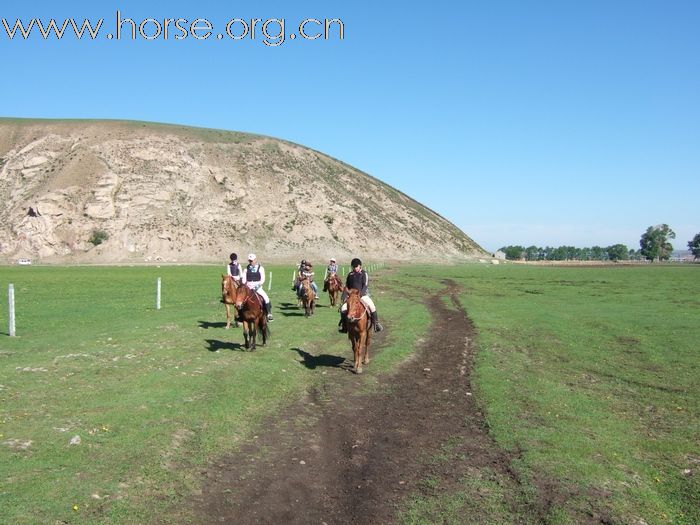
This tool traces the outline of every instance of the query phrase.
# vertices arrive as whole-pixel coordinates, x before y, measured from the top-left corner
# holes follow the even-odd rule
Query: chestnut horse
[[[266,315],[264,311],[262,298],[247,286],[243,285],[237,288],[235,298],[235,306],[238,312],[243,325],[244,340],[246,349],[255,350],[257,331],[261,333],[263,346],[265,345],[269,334]]]
[[[225,328],[229,329],[231,325],[231,306],[235,304],[235,296],[236,290],[240,283],[234,279],[230,275],[222,274],[222,281],[221,285],[222,295],[222,302],[226,308],[226,318],[227,320]],[[236,316],[235,323],[235,327],[238,327],[238,320]]]
[[[340,278],[337,274],[334,273],[328,277],[326,288],[329,294],[330,302],[332,307],[335,307],[338,301],[339,295],[343,288],[342,282]]]
[[[370,315],[368,310],[360,299],[359,291],[355,289],[348,290],[347,307],[347,322],[348,336],[351,342],[354,355],[354,371],[358,374],[362,374],[362,364],[369,365],[369,349],[372,335]]]
[[[314,314],[315,304],[315,294],[308,279],[303,279],[300,284],[301,290],[301,299],[305,312],[305,317],[308,317]]]

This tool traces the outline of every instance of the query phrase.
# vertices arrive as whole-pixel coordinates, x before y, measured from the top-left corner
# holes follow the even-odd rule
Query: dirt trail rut
[[[237,454],[220,458],[207,471],[202,494],[195,503],[200,523],[263,524],[394,524],[399,505],[407,495],[431,491],[420,481],[430,478],[439,479],[441,491],[456,487],[465,473],[477,469],[497,475],[500,483],[512,484],[516,493],[518,483],[510,467],[513,458],[495,444],[489,435],[471,391],[474,328],[457,299],[458,291],[454,283],[446,282],[446,288],[428,299],[427,303],[433,318],[427,339],[420,344],[416,357],[402,364],[395,374],[379,378],[378,394],[358,394],[365,377],[342,372],[324,391],[311,392],[307,401],[289,409],[268,424],[265,431]],[[452,460],[439,462],[432,460],[449,441]],[[528,516],[542,515],[539,509],[523,509]],[[343,359],[338,359],[316,365],[338,366]],[[445,306],[444,297],[451,298],[452,308]],[[379,337],[375,349],[382,344]]]

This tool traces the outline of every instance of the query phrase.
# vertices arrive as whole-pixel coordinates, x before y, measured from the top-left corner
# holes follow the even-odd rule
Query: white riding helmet
[[[250,253],[248,256],[248,260],[251,261],[257,260],[256,259],[256,255],[254,253]]]

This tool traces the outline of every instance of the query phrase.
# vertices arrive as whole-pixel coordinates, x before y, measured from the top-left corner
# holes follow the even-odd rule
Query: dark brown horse
[[[222,274],[222,281],[221,285],[222,295],[222,302],[225,306],[226,310],[226,329],[229,329],[231,325],[231,306],[235,304],[235,298],[236,290],[239,286],[239,282],[232,278],[232,276],[226,274]],[[236,317],[235,322],[235,327],[238,327],[238,321]]]
[[[300,284],[301,288],[301,299],[305,312],[305,317],[308,317],[314,314],[315,304],[315,294],[308,279],[303,279]]]
[[[355,289],[348,290],[347,307],[347,322],[348,336],[351,342],[354,355],[354,371],[358,374],[362,374],[362,364],[369,365],[369,351],[372,335],[370,315],[368,310],[360,299],[359,291]]]
[[[342,282],[340,278],[337,274],[333,273],[328,278],[326,284],[326,288],[329,294],[330,301],[331,307],[335,307],[337,304],[339,296],[343,288]]]
[[[256,350],[256,338],[258,331],[261,333],[263,346],[265,345],[269,334],[269,330],[267,326],[267,318],[263,306],[262,298],[248,287],[243,285],[236,290],[235,305],[243,325],[244,340],[246,349]]]

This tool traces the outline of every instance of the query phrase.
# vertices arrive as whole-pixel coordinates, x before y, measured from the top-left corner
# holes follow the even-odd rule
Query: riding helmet
[[[230,259],[233,261],[237,260],[237,254],[235,253],[231,253],[230,255]]]
[[[361,260],[358,258],[354,258],[351,262],[351,267],[354,268],[358,266],[361,266],[362,264]]]

